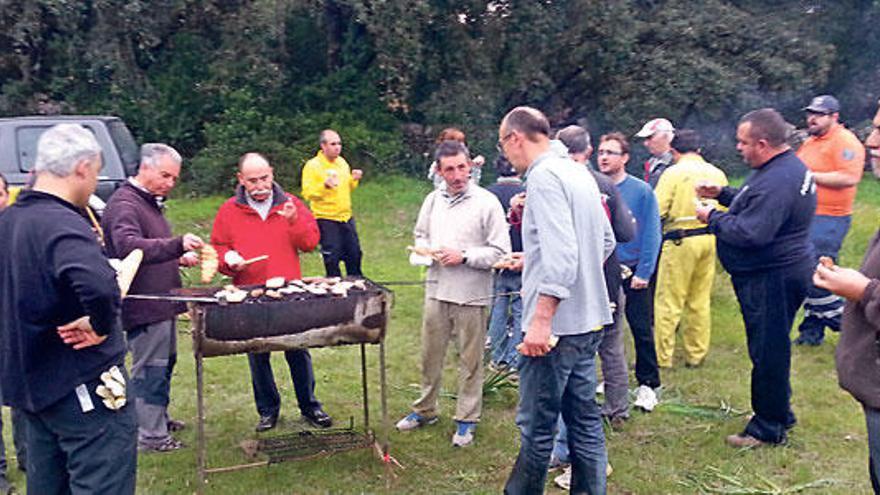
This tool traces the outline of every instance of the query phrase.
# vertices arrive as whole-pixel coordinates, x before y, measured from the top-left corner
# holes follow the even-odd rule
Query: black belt
[[[663,240],[665,241],[670,240],[680,245],[681,240],[688,237],[712,234],[711,233],[708,226],[694,229],[679,229],[671,230],[663,234]]]

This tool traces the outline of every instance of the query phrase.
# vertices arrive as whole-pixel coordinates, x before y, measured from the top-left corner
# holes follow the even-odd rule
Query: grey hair
[[[159,165],[159,158],[162,156],[168,156],[178,164],[182,164],[182,160],[181,156],[177,150],[170,146],[162,143],[144,143],[140,149],[140,161],[142,166],[146,166],[150,168],[154,168]]]
[[[586,153],[591,145],[591,141],[590,136],[586,129],[580,126],[574,125],[570,125],[556,132],[556,138],[566,146],[570,154]]]
[[[59,177],[65,177],[72,173],[75,165],[85,159],[89,159],[101,154],[101,149],[93,133],[79,124],[57,124],[44,132],[38,140],[37,153],[34,168],[35,172],[48,172]]]

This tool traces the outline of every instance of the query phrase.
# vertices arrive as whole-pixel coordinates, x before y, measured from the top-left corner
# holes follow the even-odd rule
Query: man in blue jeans
[[[558,415],[562,414],[567,426],[572,465],[571,492],[605,494],[607,456],[600,412],[595,399],[595,355],[602,337],[602,327],[613,321],[601,265],[615,246],[612,230],[603,208],[596,182],[588,171],[550,150],[550,127],[545,115],[532,107],[517,107],[507,114],[500,125],[498,147],[525,180],[527,192],[527,201],[522,224],[524,256],[523,289],[523,326],[526,330],[521,350],[519,402],[517,421],[521,434],[521,449],[505,487],[505,493],[518,494],[543,493]]]
[[[503,269],[496,272],[494,282],[494,290],[495,298],[492,306],[488,334],[491,348],[490,363],[500,369],[508,368],[517,369],[518,354],[516,347],[522,340],[521,323],[522,302],[519,292],[521,288],[521,273],[510,269]],[[499,156],[495,162],[495,169],[498,177],[496,183],[486,189],[497,196],[509,219],[510,199],[526,191],[512,166],[506,158]],[[522,252],[521,224],[517,223],[510,223],[509,232],[512,252]]]

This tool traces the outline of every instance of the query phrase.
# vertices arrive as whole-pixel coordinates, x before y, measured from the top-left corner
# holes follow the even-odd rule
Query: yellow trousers
[[[664,240],[659,264],[654,304],[655,344],[659,367],[672,367],[676,328],[681,324],[686,364],[700,365],[708,352],[711,330],[710,300],[715,268],[715,237],[709,234],[684,238],[679,244]]]

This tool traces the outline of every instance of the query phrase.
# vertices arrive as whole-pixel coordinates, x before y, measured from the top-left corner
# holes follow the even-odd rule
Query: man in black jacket
[[[166,294],[173,289],[181,287],[179,265],[192,266],[199,260],[193,251],[203,245],[201,238],[189,233],[175,237],[163,213],[163,201],[174,187],[179,176],[182,161],[178,152],[166,144],[148,143],[141,146],[141,161],[138,174],[120,187],[107,204],[102,222],[108,256],[124,259],[133,249],[141,249],[144,255],[142,264],[129,289],[132,294]],[[122,310],[122,320],[132,358],[132,397],[138,417],[138,448],[142,451],[166,452],[179,449],[183,445],[169,434],[183,428],[183,423],[170,418],[167,412],[170,396],[171,375],[176,361],[176,315],[187,310],[182,303],[138,300],[124,300]]]
[[[796,312],[805,298],[812,274],[813,257],[808,235],[816,204],[815,186],[811,174],[786,143],[786,123],[777,111],[767,108],[748,113],[741,119],[737,131],[737,148],[746,163],[754,170],[739,189],[706,184],[697,184],[697,195],[716,199],[730,209],[726,213],[707,206],[697,207],[697,215],[716,237],[717,251],[722,264],[730,274],[746,327],[749,355],[752,361],[751,391],[753,415],[742,433],[727,436],[727,443],[737,448],[781,444],[786,440],[786,433],[796,422],[790,406],[790,375],[791,345],[789,336]]]
[[[16,203],[0,214],[0,324],[0,384],[4,404],[18,409],[26,416],[28,453],[28,493],[99,493],[134,494],[136,478],[136,427],[133,409],[125,405],[124,368],[125,345],[119,321],[120,299],[115,273],[103,255],[98,241],[80,212],[95,189],[101,165],[101,150],[92,133],[77,124],[61,124],[47,130],[39,140],[35,164],[36,180],[32,190],[21,192]],[[107,387],[110,381],[114,382],[111,400],[98,395],[99,386]]]

